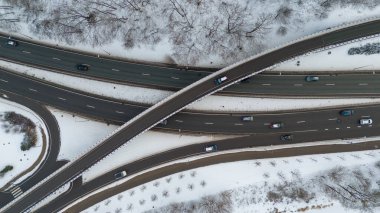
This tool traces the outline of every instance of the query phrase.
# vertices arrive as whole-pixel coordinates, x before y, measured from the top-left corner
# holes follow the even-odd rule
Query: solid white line
[[[148,73],[142,73],[142,75],[146,76],[150,76],[150,74]]]
[[[8,83],[8,81],[3,79],[0,79],[0,81],[7,83]]]
[[[214,124],[215,123],[207,122],[203,124],[210,125]]]
[[[307,121],[297,121],[298,125],[300,123],[305,123]]]
[[[263,86],[271,86],[271,84],[267,83],[263,84],[261,85]]]
[[[357,85],[362,86],[367,86],[369,84],[367,83],[360,83]]]
[[[23,53],[30,54],[32,52],[24,51],[26,50],[22,51]]]
[[[30,91],[37,92],[37,90],[30,88],[29,89]]]
[[[60,61],[61,59],[54,57],[52,59]]]
[[[85,105],[89,108],[94,108],[96,107],[89,105]]]
[[[177,122],[182,123],[184,121],[180,120],[174,120]]]
[[[334,83],[331,83],[327,84],[324,85],[328,86],[335,86],[335,84]]]
[[[121,70],[116,69],[112,69],[112,71],[116,71],[117,72]]]
[[[294,84],[294,86],[303,86],[303,84]]]
[[[64,98],[58,97],[58,99],[65,101],[67,100]]]
[[[124,112],[120,111],[114,111],[119,114],[124,114]]]

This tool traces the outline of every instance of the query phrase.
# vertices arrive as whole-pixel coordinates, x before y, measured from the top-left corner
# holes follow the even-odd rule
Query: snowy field
[[[97,212],[97,213],[114,212],[120,213],[127,212],[184,212],[191,209],[197,212],[255,212],[259,213],[274,212],[298,212],[302,209],[307,212],[318,212],[325,213],[332,212],[341,213],[348,212],[353,213],[365,210],[358,200],[370,198],[369,205],[380,201],[379,195],[367,198],[379,192],[379,185],[375,182],[380,180],[380,150],[347,153],[327,154],[256,160],[252,160],[219,164],[190,170],[170,175],[131,189],[98,203],[82,212],[88,213]],[[353,193],[352,197],[341,187],[348,188]],[[337,190],[342,196],[332,190]],[[346,200],[343,196],[347,197],[351,200]],[[377,207],[374,212],[380,211]],[[356,188],[359,192],[352,190]]]
[[[36,146],[31,148],[30,150],[24,151],[20,150],[20,146],[24,138],[24,133],[16,132],[12,130],[7,133],[5,126],[7,124],[0,120],[0,158],[1,156],[0,165],[0,170],[2,170],[5,166],[9,165],[13,166],[13,170],[10,171],[0,178],[0,188],[2,187],[10,181],[15,177],[29,168],[35,163],[42,151],[42,138],[41,127],[44,132],[47,138],[47,144],[49,139],[47,133],[47,129],[43,121],[34,112],[27,108],[13,102],[8,101],[4,99],[0,98],[0,115],[4,115],[5,112],[14,112],[20,114],[29,119],[36,125],[37,135],[37,141]],[[27,176],[26,174],[24,178]]]
[[[379,54],[365,55],[349,55],[348,51],[350,48],[363,46],[368,43],[376,43],[380,42],[380,37],[371,38],[359,41],[353,42],[343,45],[334,47],[321,51],[306,54],[285,62],[281,64],[270,72],[283,71],[306,71],[304,72],[313,71],[359,71],[363,70],[367,71],[378,70],[380,69]],[[299,60],[299,66],[296,65]]]
[[[160,62],[186,64],[202,66],[223,66],[300,37],[349,22],[379,15],[380,9],[379,2],[375,0],[357,1],[328,1],[323,0],[307,1],[270,0],[266,1],[227,0],[223,1],[185,1],[153,0],[148,3],[144,1],[136,1],[132,4],[128,4],[123,0],[116,0],[110,5],[107,0],[91,1],[81,0],[77,1],[67,0],[62,1],[32,0],[19,1],[9,0],[1,0],[0,5],[9,7],[0,8],[4,13],[0,25],[0,29],[28,38],[92,52],[100,54],[154,62]],[[134,18],[126,19],[125,14]],[[88,11],[84,15],[81,11]]]
[[[379,98],[323,99],[311,99],[271,98],[239,97],[211,95],[195,102],[185,109],[199,111],[237,112],[267,112],[283,110],[311,109],[318,108],[338,106],[348,106],[364,104],[372,104],[380,102]],[[174,93],[173,92],[161,90],[137,87],[117,84],[93,80],[66,75],[20,65],[4,61],[0,61],[0,66],[17,72],[27,74],[44,80],[90,93],[135,103],[154,104]],[[99,90],[100,86],[103,89]]]

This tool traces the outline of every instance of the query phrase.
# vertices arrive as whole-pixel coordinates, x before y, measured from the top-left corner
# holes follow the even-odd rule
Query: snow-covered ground
[[[354,42],[350,42],[346,44],[337,46],[300,56],[296,58],[282,63],[270,72],[287,71],[306,71],[304,72],[313,71],[359,71],[364,70],[366,71],[379,70],[380,68],[379,54],[365,55],[349,55],[348,50],[353,47],[359,47],[364,45],[368,43],[375,43],[380,42],[380,37],[375,37]],[[299,60],[299,66],[296,65]]]
[[[269,212],[297,212],[302,208],[315,209],[307,212],[361,212],[360,204],[353,202],[339,202],[343,199],[326,188],[325,183],[349,197],[338,185],[357,187],[364,193],[379,191],[379,186],[375,183],[380,180],[380,150],[347,153],[325,154],[280,158],[253,160],[219,164],[190,170],[170,175],[144,184],[108,198],[82,212],[95,212],[99,213],[106,212],[167,212],[176,211],[181,212],[187,209],[195,208],[195,212],[199,212],[205,208],[214,208],[213,212],[222,212],[221,209],[226,209],[230,212],[255,212],[262,213]],[[356,210],[346,208],[350,206],[356,206]],[[375,212],[380,210],[378,207]]]
[[[266,112],[284,110],[308,109],[326,107],[380,103],[380,98],[375,98],[325,99],[275,98],[238,97],[211,95],[195,102],[186,108],[187,110],[204,111],[235,112]],[[58,84],[90,93],[135,103],[154,104],[174,93],[173,92],[161,90],[137,87],[93,80],[71,76],[39,69],[33,68],[4,61],[0,61],[0,66],[14,71],[26,74]],[[99,90],[100,86],[103,89]]]
[[[152,1],[148,4],[124,5],[124,7],[107,7],[106,2],[101,0],[96,2],[67,0],[63,1],[49,1],[45,0],[31,1],[15,1],[1,0],[0,5],[12,5],[7,9],[0,9],[6,12],[11,11],[4,19],[19,19],[18,22],[0,22],[0,27],[4,31],[11,32],[24,37],[60,45],[102,54],[148,61],[165,62],[170,62],[169,57],[174,58],[177,63],[188,63],[194,60],[196,65],[205,66],[222,66],[295,39],[331,27],[345,23],[378,15],[380,10],[378,2],[373,0],[352,2],[340,1],[326,2],[322,0],[304,2],[304,1],[271,0],[265,1],[228,0],[223,2],[217,1],[188,1],[172,3],[174,1]],[[232,21],[228,22],[239,35],[243,35],[265,19],[263,26],[253,33],[251,37],[234,37],[234,33],[227,33],[227,19]],[[93,14],[97,24],[89,23],[88,14],[76,17],[75,10],[85,10]],[[123,19],[126,14],[141,17],[132,19]],[[111,20],[121,25],[117,26],[107,20]],[[136,5],[139,9],[140,14],[136,14]],[[227,14],[234,14],[229,19]],[[81,30],[68,31],[73,28]],[[60,21],[65,24],[56,25]],[[175,8],[181,8],[176,13]],[[195,58],[189,61],[185,58]],[[122,5],[122,1],[115,1]],[[208,40],[215,40],[219,42],[212,42]],[[68,29],[64,28],[66,22]],[[74,17],[68,19],[62,17]],[[185,22],[186,18],[191,21]]]
[[[12,130],[7,133],[6,130],[6,123],[0,121],[1,125],[0,126],[0,170],[9,165],[13,166],[13,170],[7,173],[2,177],[0,177],[0,188],[10,181],[15,177],[29,168],[35,163],[42,151],[42,137],[41,128],[46,136],[47,144],[49,140],[47,132],[47,129],[43,121],[31,110],[25,107],[13,102],[0,98],[0,114],[2,115],[6,112],[14,112],[23,116],[30,119],[36,126],[37,134],[37,141],[36,146],[26,151],[22,151],[20,147],[24,137],[24,133],[16,132]],[[19,178],[16,182],[21,180],[28,176],[29,173]]]

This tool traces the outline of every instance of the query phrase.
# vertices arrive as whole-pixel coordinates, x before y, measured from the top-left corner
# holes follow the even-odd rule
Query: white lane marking
[[[266,84],[262,84],[262,86],[271,86],[271,84],[269,83],[264,83]]]
[[[335,84],[333,83],[329,83],[324,85],[328,86],[335,86]]]
[[[244,124],[238,123],[233,124],[236,126],[242,126]]]
[[[372,127],[372,125],[368,125],[368,127]]]
[[[22,53],[30,54],[32,52],[26,51],[25,50],[21,52],[24,52]]]
[[[181,120],[175,120],[176,122],[180,123],[184,122]]]
[[[297,121],[297,124],[304,123],[307,121]]]
[[[294,84],[294,86],[303,86],[303,84]]]
[[[66,101],[66,99],[61,97],[58,97],[58,99],[65,101]]]
[[[341,128],[336,128],[338,130]]]
[[[298,131],[296,132],[314,132],[319,130],[315,129],[312,129],[314,130],[310,130]]]
[[[349,129],[352,128],[348,126],[345,128]]]
[[[330,129],[325,129],[325,131],[328,131]]]
[[[215,123],[209,122],[207,122],[203,124],[207,125],[213,125]]]
[[[264,123],[264,126],[270,125],[272,123]]]
[[[327,120],[334,121],[332,120],[337,120],[337,118],[331,118]]]
[[[363,126],[358,126],[356,127],[361,128]]]
[[[0,79],[0,81],[7,83],[8,83],[8,81],[3,79]]]
[[[150,76],[150,74],[148,73],[142,73],[142,75],[146,76]]]
[[[60,61],[61,59],[54,57],[52,59]]]
[[[124,114],[124,112],[120,111],[114,111],[119,114]]]
[[[29,89],[30,91],[37,92],[37,90],[30,88]]]
[[[86,107],[91,108],[95,108],[95,107],[90,105],[86,105]]]
[[[178,79],[180,78],[172,76],[171,78],[176,80],[180,80]]]
[[[3,97],[8,99],[8,96],[6,94],[2,94]]]
[[[367,86],[369,84],[367,83],[360,83],[357,85],[362,86]]]
[[[116,69],[112,69],[112,71],[116,71],[117,72],[121,70]]]

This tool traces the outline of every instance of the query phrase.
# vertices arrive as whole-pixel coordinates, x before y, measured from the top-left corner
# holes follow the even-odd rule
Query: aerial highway
[[[55,117],[51,114],[49,110],[35,101],[16,94],[10,93],[6,91],[0,90],[2,97],[27,107],[35,113],[44,121],[47,128],[48,139],[47,144],[48,147],[46,156],[42,159],[41,163],[36,171],[32,173],[29,177],[16,184],[8,185],[4,188],[9,188],[8,190],[0,192],[0,206],[3,206],[7,203],[14,199],[13,191],[18,188],[22,192],[27,190],[43,179],[49,174],[53,172],[59,168],[68,161],[57,161],[57,157],[59,153],[60,147],[60,136],[59,127]]]
[[[3,208],[3,212],[20,212],[24,211],[49,194],[59,187],[79,176],[81,172],[95,163],[128,141],[154,126],[161,121],[182,109],[192,102],[212,93],[273,65],[301,54],[324,46],[338,43],[369,35],[375,34],[380,32],[380,21],[376,20],[342,28],[333,30],[306,38],[271,51],[251,58],[230,66],[208,76],[192,84],[152,107],[135,117],[93,149],[78,159],[65,165],[63,168],[51,175],[46,181],[42,182],[23,194],[20,198]],[[216,85],[215,81],[219,82]]]
[[[52,46],[52,47],[27,41],[18,40],[19,44],[17,47],[6,45],[8,37],[4,35],[0,37],[0,58],[17,62],[28,65],[33,65],[38,68],[50,68],[49,71],[58,71],[65,74],[69,74],[109,81],[113,81],[135,85],[164,89],[168,89],[176,91],[212,73],[210,70],[187,70],[182,67],[170,67],[160,64],[141,64],[101,57],[99,58],[95,55],[65,50]],[[225,94],[234,94],[264,96],[272,95],[291,96],[311,95],[324,96],[370,96],[379,95],[378,89],[380,86],[375,82],[380,78],[380,74],[376,72],[372,74],[363,75],[341,74],[326,74],[321,76],[320,81],[316,82],[305,82],[305,75],[288,74],[284,71],[282,75],[275,74],[269,75],[257,75],[239,84],[232,85],[219,93]],[[89,71],[81,71],[76,68],[76,64],[86,64],[90,65]]]
[[[267,127],[273,122],[280,121],[285,124],[281,131],[314,131],[320,129],[321,124],[328,128],[333,128],[338,119],[341,108],[333,109],[328,109],[322,110],[307,110],[295,112],[269,113],[247,113],[195,112],[181,112],[174,115],[168,119],[166,125],[160,124],[156,128],[174,131],[205,133],[240,134],[269,133],[276,131]],[[0,88],[4,90],[30,98],[43,104],[55,107],[60,109],[103,120],[120,125],[127,122],[134,117],[148,108],[150,106],[126,103],[97,96],[91,96],[85,93],[62,87],[51,85],[35,79],[6,71],[0,69]],[[356,109],[355,118],[357,119],[363,114],[376,112],[379,107],[375,106],[371,106]],[[242,121],[243,116],[252,116],[254,120],[246,122]]]
[[[215,141],[203,144],[196,144],[178,148],[144,158],[116,168],[86,183],[82,183],[82,179],[78,178],[73,184],[75,187],[52,202],[36,210],[34,213],[57,212],[78,199],[100,188],[116,181],[114,175],[116,173],[123,170],[127,170],[129,175],[137,174],[137,173],[159,165],[188,157],[205,153],[203,147],[208,144],[216,144],[219,151],[229,150],[242,148],[255,147],[274,145],[292,144],[308,142],[314,142],[320,140],[328,140],[343,136],[350,138],[356,138],[366,136],[378,136],[379,125],[373,128],[357,129],[347,129],[345,124],[343,129],[338,130],[334,128],[325,134],[318,132],[314,132],[308,133],[306,132],[294,134],[294,140],[290,142],[279,140],[281,134],[275,134],[255,135],[223,140]],[[232,153],[228,155],[232,157],[220,157],[219,160],[206,160],[199,163],[186,163],[174,165],[172,169],[156,172],[153,170],[152,174],[145,174],[132,179],[122,187],[120,186],[102,196],[95,196],[91,199],[85,200],[79,204],[75,211],[67,211],[70,212],[78,212],[107,198],[120,192],[156,179],[161,178],[167,175],[203,166],[211,165],[217,163],[241,160],[256,159],[261,157],[255,152],[244,158],[239,154],[234,158]],[[298,152],[288,150],[287,154],[292,156],[296,155],[323,154],[327,153],[356,151],[374,149],[380,145],[380,141],[367,143],[357,143],[351,144],[350,140],[346,140],[346,144],[328,145],[317,144],[313,150],[302,146]],[[267,156],[271,156],[271,152],[267,152]]]

